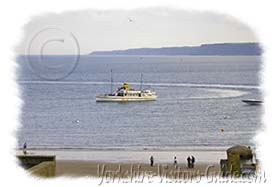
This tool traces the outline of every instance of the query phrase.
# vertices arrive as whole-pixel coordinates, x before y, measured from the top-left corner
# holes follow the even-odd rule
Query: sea
[[[17,130],[17,145],[19,149],[26,141],[29,149],[64,150],[73,149],[98,150],[201,150],[223,150],[234,145],[239,145],[255,146],[254,138],[262,126],[261,118],[263,110],[263,106],[252,106],[242,103],[241,99],[261,99],[260,78],[262,67],[262,62],[260,56],[133,56],[55,55],[35,56],[17,56],[17,81],[22,102],[20,117],[20,125]],[[136,89],[153,89],[159,97],[156,101],[147,102],[99,103],[94,100],[97,94],[111,93],[111,70],[113,80],[112,91],[114,91],[125,82],[129,83],[130,87]],[[141,84],[141,73],[143,78]]]

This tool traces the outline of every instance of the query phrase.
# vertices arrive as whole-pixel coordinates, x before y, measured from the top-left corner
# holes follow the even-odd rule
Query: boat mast
[[[143,77],[143,76],[142,72],[141,75],[140,86],[140,90],[142,90]]]
[[[113,81],[112,72],[112,68],[111,70],[111,77],[110,81],[111,87],[110,94],[114,93],[113,92]]]

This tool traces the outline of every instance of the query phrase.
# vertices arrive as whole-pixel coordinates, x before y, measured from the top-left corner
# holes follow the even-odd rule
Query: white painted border
[[[75,186],[81,184],[81,186],[98,186],[98,181],[86,179],[64,179],[60,178],[52,180],[38,180],[27,176],[15,163],[12,149],[15,144],[15,131],[18,126],[18,117],[21,102],[19,98],[19,91],[16,86],[15,77],[16,79],[13,49],[22,35],[22,26],[26,23],[33,17],[42,13],[53,12],[59,13],[69,10],[75,10],[95,8],[102,9],[127,9],[158,6],[167,6],[171,8],[191,10],[214,11],[218,13],[232,15],[248,25],[257,33],[265,51],[263,58],[264,65],[263,80],[263,85],[265,92],[265,113],[262,119],[266,125],[263,132],[257,135],[257,139],[260,145],[259,149],[263,167],[266,173],[269,184],[274,174],[274,168],[272,158],[272,145],[274,124],[273,123],[274,100],[273,96],[274,88],[272,79],[274,71],[274,60],[272,54],[274,45],[273,36],[274,31],[272,18],[274,13],[271,1],[249,0],[156,0],[112,0],[80,0],[74,1],[56,0],[38,1],[33,0],[23,1],[9,0],[1,3],[1,32],[0,49],[1,53],[0,72],[0,99],[1,128],[0,132],[1,144],[1,167],[0,171],[1,178],[0,182],[6,185],[43,186]],[[243,186],[252,184],[236,184]],[[119,186],[122,184],[115,184],[112,186]],[[153,186],[160,185],[154,182]],[[191,186],[196,184],[186,184]]]

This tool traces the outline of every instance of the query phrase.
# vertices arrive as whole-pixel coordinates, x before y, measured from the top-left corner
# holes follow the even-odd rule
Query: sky
[[[258,42],[256,36],[248,26],[231,16],[210,12],[202,12],[157,8],[145,8],[147,9],[125,10],[113,10],[109,11],[97,10],[87,10],[59,13],[61,14],[50,13],[44,14],[34,17],[24,26],[22,39],[15,49],[17,54],[74,54],[78,53],[83,54],[87,54],[94,51],[109,50],[116,50],[147,47],[152,48],[186,46],[195,46],[208,43],[254,42]]]

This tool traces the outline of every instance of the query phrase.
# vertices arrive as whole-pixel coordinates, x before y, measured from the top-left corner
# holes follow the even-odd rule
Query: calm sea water
[[[240,101],[244,98],[260,98],[259,85],[259,75],[261,64],[260,58],[255,56],[243,57],[230,57],[182,56],[178,57],[158,56],[143,57],[135,56],[80,56],[79,62],[74,56],[44,56],[42,64],[36,55],[28,58],[22,56],[17,58],[18,66],[18,81],[21,91],[21,97],[24,102],[21,114],[21,125],[17,131],[18,143],[20,148],[24,142],[28,142],[28,147],[35,148],[55,148],[126,149],[140,150],[147,149],[169,150],[176,149],[221,149],[236,144],[253,145],[252,139],[261,125],[262,106],[248,106]],[[110,69],[113,69],[114,88],[118,87],[121,82],[130,82],[133,88],[139,88],[140,74],[143,73],[144,87],[156,90],[159,99],[153,102],[129,103],[95,103],[95,95],[102,93],[108,93],[110,89]]]

